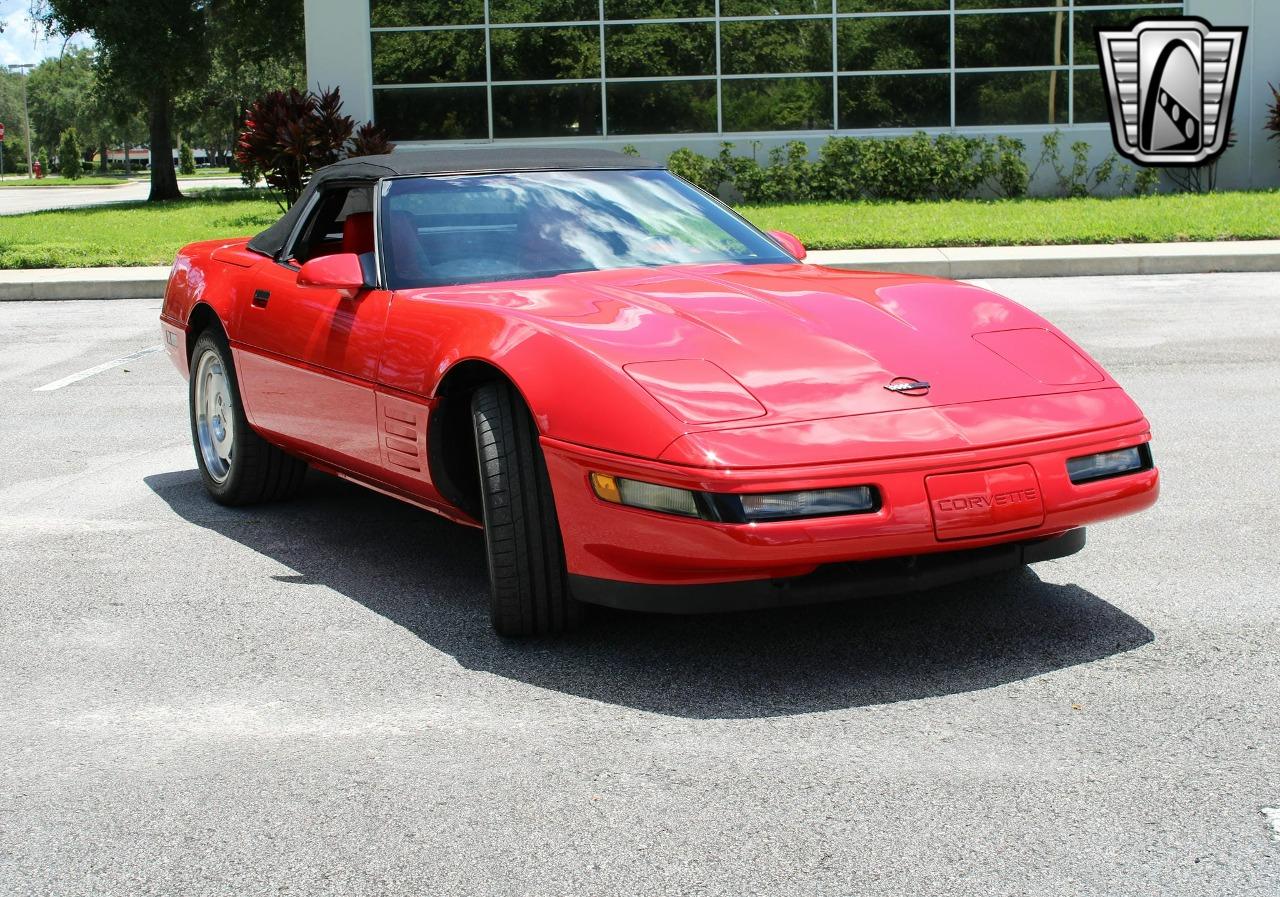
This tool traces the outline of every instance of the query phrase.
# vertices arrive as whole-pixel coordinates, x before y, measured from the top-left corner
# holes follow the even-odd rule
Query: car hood
[[[1059,393],[1115,386],[1103,370],[1049,323],[1011,300],[974,286],[931,278],[838,270],[798,264],[693,266],[570,274],[538,280],[430,290],[434,298],[497,305],[577,345],[622,371],[686,424],[768,424]],[[885,387],[900,380],[928,382],[928,390],[893,391]]]

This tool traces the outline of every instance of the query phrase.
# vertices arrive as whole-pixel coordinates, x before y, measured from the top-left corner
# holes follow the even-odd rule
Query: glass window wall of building
[[[1097,27],[1126,27],[1140,17],[1183,14],[1183,2],[1079,0],[370,0],[375,117],[399,141],[592,136],[703,135],[1099,123],[1107,119],[1093,36]]]

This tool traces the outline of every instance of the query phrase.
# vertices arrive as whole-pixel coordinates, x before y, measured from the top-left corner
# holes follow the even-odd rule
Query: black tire
[[[190,360],[189,407],[192,438],[198,467],[206,489],[216,502],[226,505],[242,505],[289,498],[297,494],[303,484],[307,464],[270,444],[251,428],[245,415],[231,353],[225,337],[219,329],[209,327],[197,338]],[[201,441],[201,422],[197,407],[197,394],[201,388],[197,383],[202,360],[207,355],[220,366],[217,374],[225,378],[226,386],[221,407],[232,422],[231,436],[229,457],[225,462],[225,469],[211,470],[209,465],[223,463],[217,458],[207,459]]]
[[[483,385],[473,394],[471,406],[476,443],[490,584],[490,609],[493,628],[503,636],[541,635],[569,631],[581,621],[582,606],[569,594],[562,539],[551,488],[534,421],[516,390],[507,383]]]

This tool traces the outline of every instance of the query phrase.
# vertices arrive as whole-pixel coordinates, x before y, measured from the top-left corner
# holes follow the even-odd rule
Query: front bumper
[[[698,468],[639,459],[580,447],[544,437],[542,442],[562,530],[567,567],[584,595],[601,591],[590,579],[664,587],[804,578],[829,565],[972,551],[997,546],[1031,545],[1084,526],[1143,510],[1156,502],[1160,478],[1156,469],[1084,484],[1071,484],[1066,467],[1067,458],[1144,444],[1151,439],[1147,422],[1141,420],[1125,425],[996,447],[785,468]],[[588,479],[593,471],[686,489],[717,493],[771,492],[867,484],[877,488],[883,503],[875,513],[751,524],[723,524],[608,504],[595,496]],[[1019,520],[1007,531],[939,534],[926,481],[939,475],[996,469],[1007,465],[1028,465],[1034,472],[1045,510],[1031,525]]]
[[[662,613],[711,613],[819,603],[894,595],[937,588],[973,578],[1013,570],[1028,564],[1064,557],[1082,550],[1086,541],[1085,528],[1077,528],[1060,535],[1032,541],[1007,543],[984,548],[825,565],[805,576],[789,579],[771,579],[688,585],[654,585],[570,575],[570,588],[577,600],[620,609]]]

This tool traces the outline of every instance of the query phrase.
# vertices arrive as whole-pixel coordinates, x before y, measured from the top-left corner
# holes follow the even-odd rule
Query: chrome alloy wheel
[[[212,349],[206,349],[200,356],[195,370],[194,393],[194,412],[198,445],[206,471],[216,483],[224,483],[229,475],[235,445],[235,418],[231,384],[223,362],[218,353]]]

